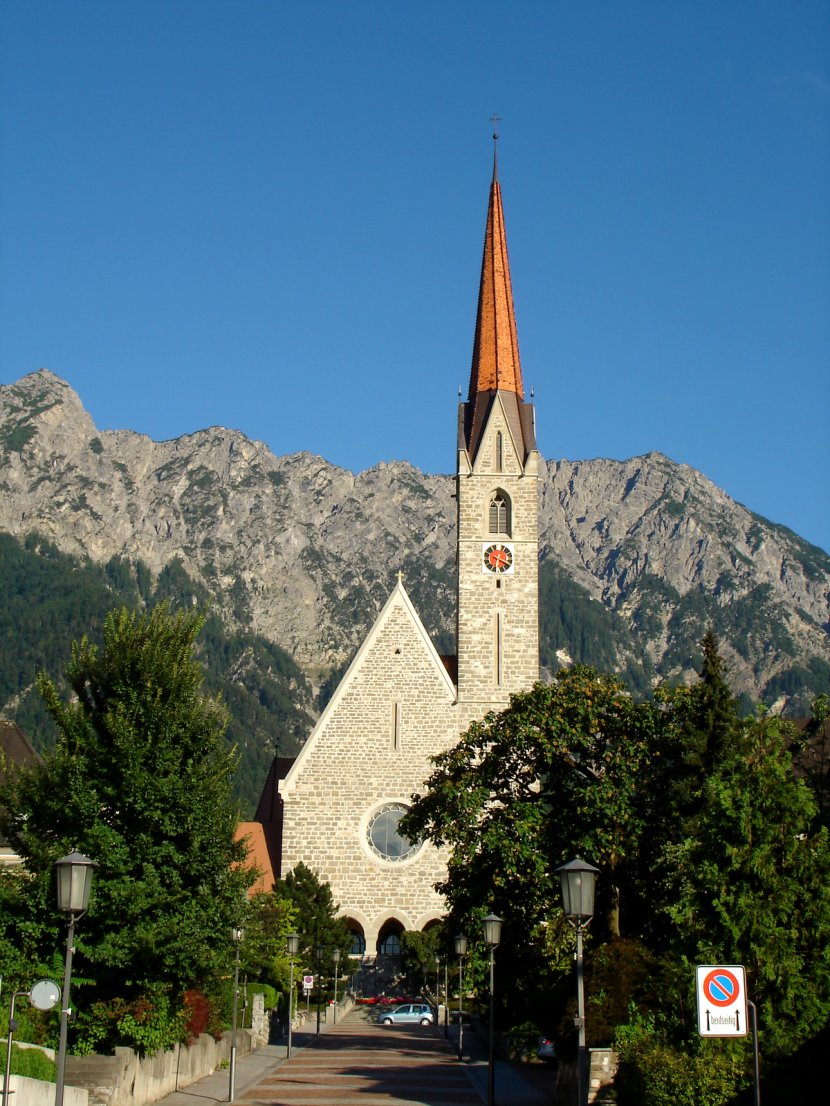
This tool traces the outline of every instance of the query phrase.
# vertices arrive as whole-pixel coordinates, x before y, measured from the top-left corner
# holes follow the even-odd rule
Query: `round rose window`
[[[367,838],[372,851],[383,860],[397,862],[408,859],[416,853],[420,847],[420,842],[412,843],[398,832],[398,824],[409,808],[399,803],[389,803],[380,808],[370,817],[367,828]]]

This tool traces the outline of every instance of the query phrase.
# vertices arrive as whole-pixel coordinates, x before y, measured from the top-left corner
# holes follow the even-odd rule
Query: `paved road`
[[[434,1027],[382,1027],[374,1023],[367,1008],[355,1008],[335,1025],[325,1026],[319,1038],[310,1033],[296,1033],[292,1059],[286,1060],[283,1045],[268,1046],[239,1061],[234,1102],[239,1106],[479,1106],[486,1101],[487,1069],[485,1047],[472,1032],[465,1034],[465,1061],[459,1063],[452,1048]],[[496,1067],[496,1106],[549,1106],[554,1095],[550,1072],[523,1072],[519,1066],[498,1060]],[[228,1073],[223,1070],[169,1096],[156,1106],[210,1106],[227,1101]]]
[[[480,1106],[481,1098],[463,1065],[453,1058],[444,1042],[431,1027],[382,1027],[368,1020],[364,1011],[355,1010],[273,1071],[245,1090],[236,1100],[239,1106],[346,1106],[351,1103],[367,1106]]]

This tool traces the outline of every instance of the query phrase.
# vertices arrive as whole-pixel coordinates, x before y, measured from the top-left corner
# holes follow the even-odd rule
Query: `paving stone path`
[[[459,1063],[432,1027],[382,1027],[371,1021],[364,1010],[354,1010],[336,1026],[329,1026],[320,1036],[251,1086],[234,1100],[240,1106],[348,1106],[480,1106],[481,1098],[464,1066]]]

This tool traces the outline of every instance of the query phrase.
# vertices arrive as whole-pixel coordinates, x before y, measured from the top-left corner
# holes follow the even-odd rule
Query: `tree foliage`
[[[830,1010],[830,848],[810,782],[796,778],[789,749],[794,739],[790,724],[764,714],[742,717],[713,634],[703,639],[701,677],[692,688],[660,688],[645,702],[635,703],[618,681],[580,665],[513,699],[507,709],[470,726],[456,747],[435,758],[435,769],[401,827],[412,838],[425,837],[452,850],[444,891],[453,913],[449,925],[476,933],[481,914],[493,909],[505,919],[503,943],[497,952],[513,1017],[545,1011],[540,993],[553,994],[571,972],[561,953],[573,945],[562,920],[556,867],[578,853],[600,867],[599,900],[588,952],[589,1041],[598,1045],[597,1026],[610,1036],[631,1001],[644,1012],[628,1039],[629,1068],[659,1054],[664,1073],[700,1052],[694,1017],[694,963],[745,963],[750,993],[759,1006],[763,1046],[769,1059],[786,1057],[826,1023]],[[746,1075],[746,1046],[739,1042],[717,1075],[728,1098]],[[644,1026],[653,1015],[661,1033],[650,1050]],[[705,1071],[704,1054],[687,1069]]]
[[[289,904],[292,911],[297,933],[300,938],[299,960],[307,967],[315,966],[315,950],[321,948],[326,965],[330,965],[334,949],[340,949],[342,961],[348,956],[352,940],[346,921],[338,916],[330,885],[320,879],[319,875],[301,862],[274,885],[277,898]]]
[[[174,997],[191,987],[215,992],[231,958],[230,930],[238,922],[243,892],[252,877],[241,864],[244,850],[234,839],[238,815],[229,790],[237,759],[223,744],[226,714],[219,702],[201,693],[202,671],[193,654],[202,619],[193,613],[173,615],[160,606],[142,617],[123,609],[106,617],[101,649],[84,638],[74,645],[66,676],[74,698],[64,702],[52,680],[41,674],[39,686],[60,734],[56,747],[37,767],[11,775],[0,798],[5,831],[25,862],[26,881],[15,872],[0,879],[0,924],[17,955],[16,971],[48,964],[60,947],[51,883],[54,861],[75,847],[96,862],[89,913],[78,927],[76,973],[90,980],[90,1002],[127,1001],[152,991]]]

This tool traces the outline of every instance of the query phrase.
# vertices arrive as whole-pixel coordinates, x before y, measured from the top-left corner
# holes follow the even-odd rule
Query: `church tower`
[[[471,373],[467,401],[459,406],[457,483],[458,543],[457,688],[463,723],[506,706],[511,693],[528,689],[539,679],[538,584],[538,488],[539,456],[536,446],[533,406],[525,402],[496,157],[489,199]]]

